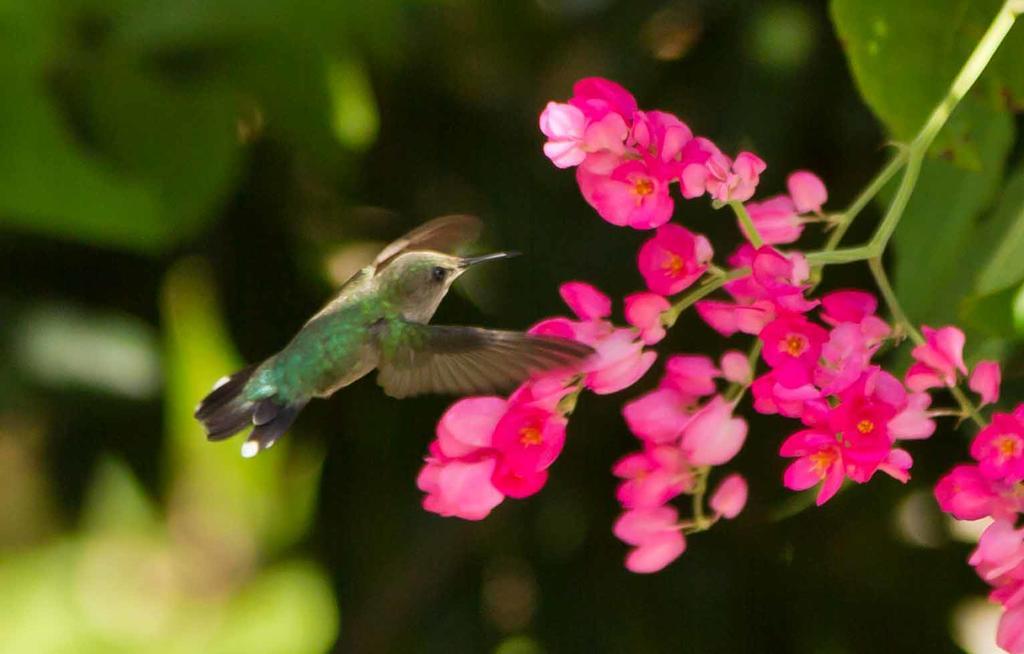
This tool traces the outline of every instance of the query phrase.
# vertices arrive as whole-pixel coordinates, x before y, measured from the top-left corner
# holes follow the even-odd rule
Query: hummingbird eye
[[[446,277],[448,272],[444,267],[437,266],[432,269],[431,274],[434,281],[439,282],[443,281]]]

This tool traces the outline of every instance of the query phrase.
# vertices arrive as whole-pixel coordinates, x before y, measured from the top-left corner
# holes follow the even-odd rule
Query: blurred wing
[[[562,368],[571,370],[594,351],[588,346],[575,341],[555,337],[531,335],[519,332],[490,330],[470,327],[439,326],[403,322],[391,327],[383,327],[379,335],[380,356],[378,382],[389,396],[401,398],[424,393],[467,394],[510,390],[534,374]]]
[[[405,251],[430,250],[451,254],[463,246],[476,240],[481,232],[482,226],[478,218],[468,215],[450,215],[433,219],[386,246],[376,257],[374,265],[377,272]]]

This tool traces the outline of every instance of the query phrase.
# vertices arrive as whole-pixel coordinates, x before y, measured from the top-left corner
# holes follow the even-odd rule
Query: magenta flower
[[[569,307],[581,320],[588,321],[606,318],[611,315],[612,307],[611,299],[593,286],[584,282],[573,281],[562,284],[559,288],[559,293],[563,300]]]
[[[1012,483],[1024,480],[1024,422],[1013,414],[997,413],[992,416],[991,423],[977,434],[970,447],[970,455],[978,461],[981,472],[991,479],[1008,481]]]
[[[722,480],[710,498],[709,505],[716,515],[729,519],[735,518],[743,509],[747,502],[748,490],[747,482],[740,474],[734,473]]]
[[[759,336],[764,345],[762,356],[767,364],[774,370],[777,382],[792,388],[808,383],[811,379],[822,351],[822,346],[828,337],[828,332],[823,328],[811,322],[801,315],[789,314],[779,317],[764,327]]]
[[[970,565],[974,566],[981,577],[987,581],[995,580],[1024,562],[1024,529],[1015,529],[1013,521],[1000,519],[995,521],[986,528],[979,540],[978,546],[971,555],[969,559]]]
[[[842,323],[860,323],[866,318],[875,314],[877,310],[878,302],[875,294],[857,290],[839,290],[824,295],[821,299],[822,310],[820,316],[823,321],[832,326],[836,326]]]
[[[542,132],[548,139],[542,148],[545,154],[558,168],[567,168],[580,164],[586,156],[583,140],[587,122],[583,112],[578,108],[569,104],[549,102],[540,116],[539,123]]]
[[[998,497],[989,478],[982,474],[979,468],[973,465],[962,464],[955,467],[938,481],[934,489],[934,494],[941,509],[960,520],[975,520],[993,514]]]
[[[919,391],[940,386],[951,386],[955,384],[958,371],[966,376],[967,370],[963,360],[963,349],[965,341],[964,333],[956,327],[948,326],[936,330],[924,325],[922,331],[927,343],[915,347],[911,353],[916,362],[907,371],[905,381],[911,390]]]
[[[604,220],[618,226],[628,226],[638,229],[651,229],[669,222],[674,209],[674,202],[669,192],[669,180],[659,176],[657,170],[643,160],[630,160],[619,164],[606,174],[586,165],[577,168],[577,181],[584,198]]]
[[[932,397],[926,393],[912,393],[907,395],[905,408],[888,422],[889,433],[894,439],[903,440],[917,440],[929,438],[935,431],[936,425],[929,412]]]
[[[747,422],[742,418],[732,416],[734,406],[718,394],[689,421],[683,431],[680,444],[688,460],[695,465],[720,465],[726,463],[736,455],[742,447],[747,433]]]
[[[780,449],[780,455],[786,457],[799,457],[785,470],[783,482],[788,489],[799,491],[821,484],[815,503],[820,506],[834,496],[841,486],[844,478],[844,466],[840,449],[835,439],[829,434],[811,430],[805,430],[792,435],[784,441]]]
[[[678,514],[674,508],[664,506],[655,508],[630,510],[621,515],[613,527],[614,535],[628,544],[635,546],[626,557],[625,565],[630,571],[638,573],[651,573],[660,570],[677,558],[685,551],[686,545],[684,537],[678,526]]]
[[[791,388],[779,383],[776,375],[773,371],[760,376],[752,384],[751,389],[754,399],[754,408],[758,413],[767,414],[778,414],[793,418],[801,418],[807,411],[808,407],[823,401],[822,392],[812,384],[808,383]]]
[[[827,190],[820,178],[808,171],[801,170],[790,174],[787,179],[787,187],[794,206],[799,213],[820,213],[822,205],[827,201]]]
[[[513,405],[496,424],[492,440],[493,447],[499,452],[502,459],[512,470],[525,475],[544,470],[550,466],[559,455],[564,444],[566,421],[562,416],[545,410],[539,407],[526,405]]]
[[[445,460],[430,457],[417,478],[417,486],[427,494],[423,501],[423,507],[428,511],[444,516],[454,516],[469,520],[481,520],[504,499],[504,495],[490,482],[496,465],[496,460],[492,458],[484,458],[477,461]]]
[[[778,195],[759,202],[750,202],[745,205],[749,216],[763,242],[769,245],[792,243],[799,239],[804,229],[804,224],[800,219],[792,200],[787,195]],[[738,222],[739,227],[744,236],[749,240],[750,236],[742,222]]]
[[[460,400],[451,405],[438,422],[436,432],[438,446],[442,455],[448,458],[464,457],[485,448],[490,447],[495,426],[504,414],[506,409],[506,401],[499,397],[471,397]]]
[[[674,115],[659,111],[646,111],[635,114],[631,138],[642,156],[649,157],[666,165],[664,175],[668,177],[677,177],[680,157],[684,148],[693,138],[692,131]]]
[[[715,378],[721,377],[721,371],[716,368],[713,362],[709,357],[702,355],[675,355],[666,360],[666,373],[661,385],[676,389],[686,397],[697,398],[712,394],[716,389]]]
[[[662,314],[672,307],[667,299],[662,296],[652,293],[642,292],[632,294],[624,298],[624,311],[627,322],[640,331],[640,338],[645,344],[652,345],[662,340],[666,336],[666,331],[662,322]]]
[[[584,367],[586,374],[586,386],[596,394],[611,394],[629,387],[641,378],[653,364],[657,356],[656,352],[643,350],[643,341],[636,340],[636,336],[632,329],[618,329],[605,338],[593,344],[596,353]]]
[[[626,509],[659,507],[679,495],[692,489],[693,481],[691,469],[680,450],[675,446],[661,445],[623,457],[612,467],[612,473],[624,481],[619,486],[616,494],[618,500]]]
[[[1024,604],[1018,603],[1011,606],[1007,604],[1008,608],[1001,617],[998,626],[996,640],[997,645],[1011,654],[1019,654],[1024,653]]]
[[[638,108],[635,98],[622,86],[610,80],[598,77],[590,77],[578,80],[573,87],[573,96],[569,102],[580,109],[590,120],[598,120],[604,117],[609,112],[615,112],[625,120],[631,121]]]
[[[687,396],[672,388],[659,388],[626,403],[622,410],[623,416],[631,432],[643,441],[654,444],[671,442],[678,438],[696,410],[695,398]]]
[[[721,357],[719,365],[723,376],[727,381],[738,384],[749,384],[752,380],[753,371],[747,354],[735,350],[731,350],[724,353]]]
[[[1001,381],[1001,369],[999,363],[995,361],[980,361],[975,366],[970,376],[969,383],[969,388],[980,395],[981,406],[998,401]]]
[[[775,305],[768,300],[759,300],[749,304],[739,304],[714,300],[702,300],[695,305],[698,314],[710,327],[724,336],[731,336],[738,332],[754,335],[759,334],[766,324],[775,319]]]
[[[675,224],[667,224],[658,228],[655,236],[644,243],[638,254],[638,267],[650,290],[661,295],[675,295],[691,285],[706,271],[713,254],[711,245],[703,235],[695,235],[685,228]]]
[[[684,164],[680,178],[680,182],[684,197],[690,198],[697,197],[706,193],[718,202],[741,201],[750,200],[759,181],[759,176],[766,168],[765,162],[750,152],[741,152],[734,161],[712,146],[712,150],[704,161]],[[702,143],[700,148],[706,152],[709,148]]]

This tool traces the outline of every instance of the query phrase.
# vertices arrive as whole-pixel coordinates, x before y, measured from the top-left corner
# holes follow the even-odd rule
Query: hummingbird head
[[[453,282],[471,267],[480,263],[517,256],[518,252],[499,252],[480,256],[462,257],[426,250],[403,253],[379,272],[380,287],[408,320],[424,323],[431,318]]]

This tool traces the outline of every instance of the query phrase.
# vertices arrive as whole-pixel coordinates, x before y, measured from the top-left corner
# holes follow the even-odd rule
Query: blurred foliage
[[[655,577],[631,576],[620,565],[625,548],[609,534],[617,509],[608,467],[634,444],[618,413],[623,398],[586,398],[574,415],[566,448],[545,491],[528,502],[508,502],[483,524],[445,520],[421,511],[414,476],[445,397],[391,401],[368,378],[305,410],[286,440],[253,462],[238,457],[238,442],[207,444],[190,412],[218,377],[277,350],[373,247],[432,215],[468,210],[485,218],[490,246],[523,250],[528,256],[462,280],[437,320],[515,328],[562,310],[555,287],[568,278],[586,279],[619,297],[640,287],[633,254],[646,235],[608,227],[580,199],[572,175],[552,168],[541,154],[536,114],[548,99],[566,97],[575,78],[602,74],[625,83],[645,105],[673,111],[728,150],[752,148],[769,162],[763,193],[780,192],[788,171],[810,167],[828,182],[833,209],[843,207],[884,162],[886,140],[911,138],[995,10],[995,0],[833,0],[831,12],[814,0],[668,1],[544,0],[528,3],[331,2],[265,0],[0,0],[0,558],[0,652],[501,652],[762,652],[956,651],[973,650],[991,617],[969,599],[985,590],[963,562],[968,546],[942,522],[927,494],[930,483],[964,453],[962,441],[943,433],[915,450],[915,478],[907,488],[883,481],[847,491],[821,511],[793,510],[802,500],[780,488],[777,443],[793,424],[758,418],[736,467],[750,477],[753,501],[741,519],[695,539],[681,561]],[[996,63],[938,141],[894,244],[897,288],[915,319],[966,321],[975,353],[1014,358],[1024,326],[1020,118],[1022,30],[1017,26]],[[735,226],[700,203],[688,203],[678,213],[724,252],[736,242]],[[718,352],[724,343],[686,314],[660,351]],[[861,266],[830,269],[827,286],[870,285]],[[1023,397],[1018,367],[1007,367],[1006,405]],[[850,243],[870,234],[870,211],[851,230]]]

